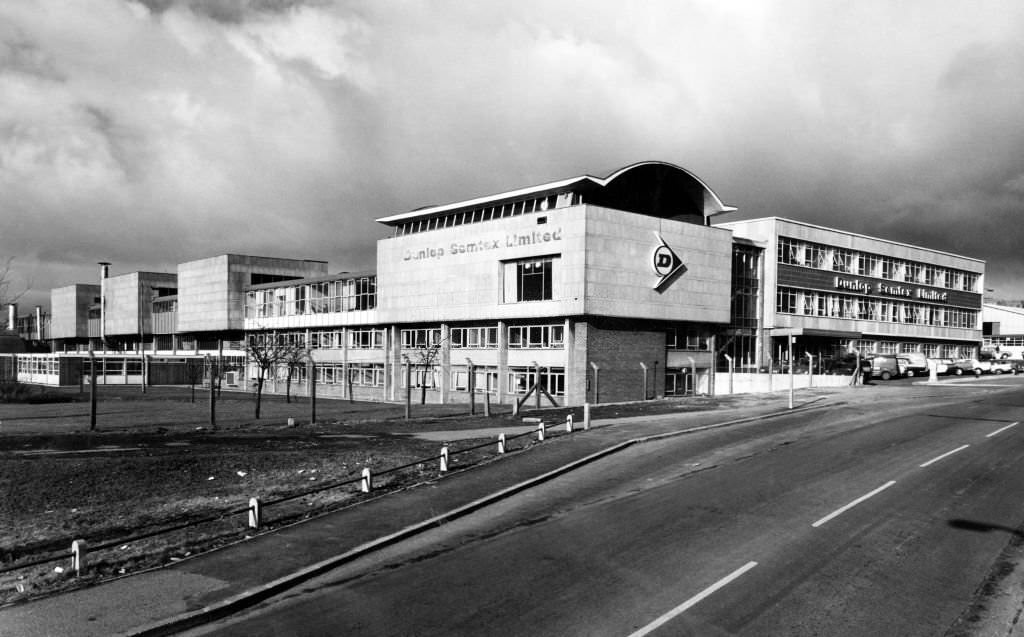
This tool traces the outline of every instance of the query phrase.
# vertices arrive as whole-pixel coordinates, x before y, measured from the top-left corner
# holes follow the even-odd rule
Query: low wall
[[[732,374],[732,389],[730,393],[730,373],[715,373],[715,391],[717,395],[722,395],[748,393],[766,393],[770,392],[788,390],[790,386],[790,378],[788,374],[764,374],[736,373]],[[793,386],[796,390],[811,387],[836,387],[849,386],[852,376],[844,375],[822,375],[794,374],[793,379]]]

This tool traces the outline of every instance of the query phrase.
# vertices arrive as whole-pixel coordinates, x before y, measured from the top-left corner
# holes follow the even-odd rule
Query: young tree
[[[309,350],[305,347],[297,346],[286,352],[282,361],[286,368],[286,403],[290,403],[290,386],[296,371],[301,368],[305,367],[310,356]]]
[[[440,341],[429,346],[420,347],[415,350],[411,358],[411,364],[422,368],[419,373],[420,377],[419,382],[421,389],[421,404],[425,404],[426,391],[427,387],[427,379],[434,365],[441,350],[442,342]]]
[[[268,373],[275,371],[279,365],[289,360],[296,350],[305,350],[300,346],[287,340],[284,335],[269,333],[249,334],[245,346],[245,350],[248,358],[257,367],[257,380],[255,414],[256,419],[260,419],[262,391]]]

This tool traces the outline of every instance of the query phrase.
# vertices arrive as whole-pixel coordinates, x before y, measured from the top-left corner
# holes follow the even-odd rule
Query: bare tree
[[[286,352],[282,360],[286,368],[286,402],[290,404],[290,386],[295,373],[298,369],[306,367],[307,362],[310,356],[310,352],[307,348],[300,346],[295,347]]]
[[[290,341],[283,334],[260,333],[249,335],[246,341],[245,350],[248,357],[257,367],[257,380],[255,414],[256,419],[260,419],[261,402],[263,387],[268,373],[276,370],[278,366],[291,358],[296,350],[305,351],[303,347]]]
[[[413,366],[421,367],[418,380],[421,390],[421,404],[425,404],[427,384],[427,379],[436,361],[441,349],[443,341],[439,341],[431,345],[417,348],[412,354],[411,361]]]
[[[5,308],[8,304],[18,302],[16,301],[28,291],[28,285],[19,292],[13,292],[12,289],[13,280],[11,274],[11,267],[14,257],[8,257],[0,267],[0,308]],[[7,313],[5,311],[0,314],[0,327],[5,327],[10,330],[16,330],[16,325],[7,325]]]

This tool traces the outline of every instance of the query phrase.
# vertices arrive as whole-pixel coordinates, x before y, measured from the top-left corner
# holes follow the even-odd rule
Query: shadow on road
[[[971,520],[959,519],[951,519],[948,523],[951,527],[962,530],[972,531],[986,533],[994,531],[1003,531],[1020,537],[1024,537],[1024,533],[1019,529],[996,524]]]

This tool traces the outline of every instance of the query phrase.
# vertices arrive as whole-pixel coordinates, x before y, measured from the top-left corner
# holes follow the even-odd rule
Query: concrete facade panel
[[[586,313],[592,315],[717,323],[729,322],[732,240],[730,231],[709,227],[587,206]],[[659,292],[655,289],[661,279],[653,264],[653,254],[662,244],[659,236],[681,260],[686,269]]]
[[[577,314],[583,310],[584,220],[583,206],[551,210],[542,215],[534,214],[494,220],[379,240],[377,255],[377,274],[380,317],[384,323],[405,323],[493,319],[516,319]],[[504,262],[543,256],[557,257],[554,272],[552,300],[504,303]]]

